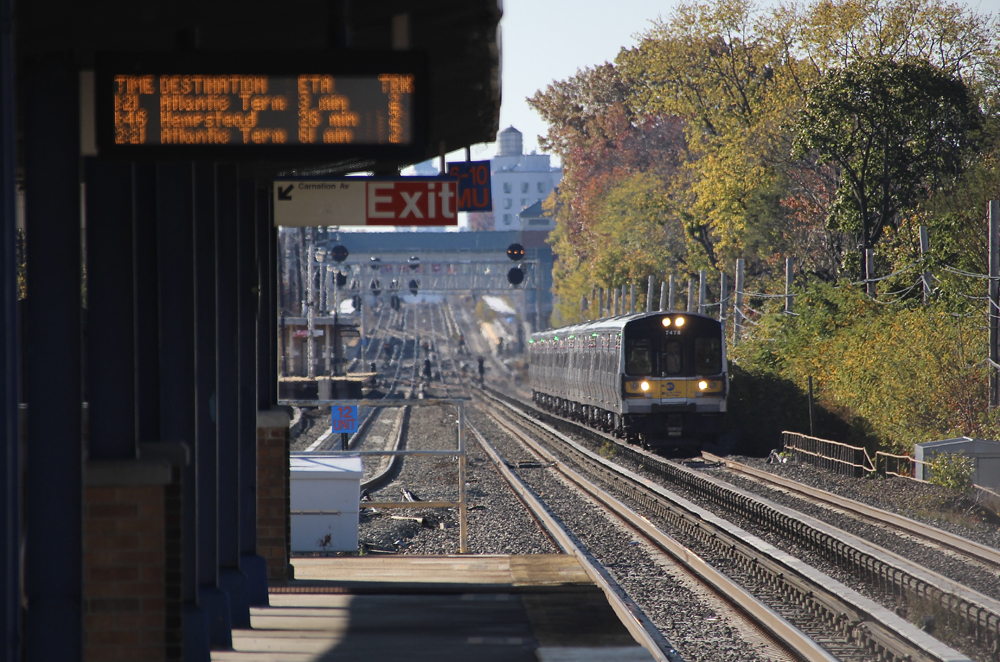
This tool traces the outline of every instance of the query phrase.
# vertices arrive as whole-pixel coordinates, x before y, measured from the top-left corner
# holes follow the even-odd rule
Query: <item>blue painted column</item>
[[[20,660],[21,635],[20,555],[21,531],[20,511],[21,507],[20,444],[18,418],[18,319],[15,187],[17,145],[14,91],[13,17],[11,0],[0,0],[0,323],[4,332],[0,343],[0,662],[16,662]]]
[[[207,614],[212,647],[231,648],[232,644],[229,596],[219,588],[219,495],[218,396],[217,345],[217,274],[216,245],[217,239],[216,166],[209,163],[196,163],[194,167],[196,358],[196,449],[194,454],[198,465],[198,583],[199,601]]]
[[[240,531],[242,523],[240,515],[241,469],[241,446],[239,442],[239,309],[238,268],[239,251],[238,232],[238,194],[237,167],[233,165],[219,165],[216,170],[217,184],[217,240],[216,249],[217,271],[217,349],[218,389],[217,408],[219,456],[219,587],[228,594],[232,627],[250,628],[248,580],[240,566]]]
[[[132,170],[128,162],[105,162],[89,158],[86,163],[87,251],[87,307],[86,311],[87,343],[88,460],[128,460],[137,458],[135,417],[134,291],[133,246]]]
[[[136,410],[136,435],[140,442],[160,441],[160,410],[159,331],[157,202],[156,165],[149,163],[138,163],[133,166],[134,260],[135,294],[134,298],[135,320]]]
[[[238,406],[239,482],[239,542],[240,566],[247,579],[247,592],[249,604],[255,606],[265,606],[269,604],[266,561],[257,551],[257,363],[259,298],[258,237],[255,182],[251,179],[240,179],[238,186],[238,216],[237,220],[238,254],[238,365],[239,375]]]
[[[27,241],[27,288],[24,378],[25,398],[28,406],[25,469],[25,585],[29,605],[25,619],[25,660],[75,662],[82,660],[82,498],[83,466],[81,416],[81,257],[78,72],[73,62],[61,57],[47,57],[27,65],[24,141]]]
[[[198,475],[195,397],[195,299],[193,171],[191,164],[177,163],[157,164],[156,178],[159,316],[160,437],[161,441],[187,443],[193,457],[183,472],[182,574],[184,658],[186,662],[210,662],[210,641],[207,615],[199,602],[198,551]]]

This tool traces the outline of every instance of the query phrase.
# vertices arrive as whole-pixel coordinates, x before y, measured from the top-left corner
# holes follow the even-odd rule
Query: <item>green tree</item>
[[[973,135],[980,125],[980,113],[964,82],[923,60],[912,59],[900,63],[883,56],[851,62],[847,67],[830,71],[811,89],[798,126],[799,149],[816,151],[821,159],[837,165],[843,179],[833,210],[833,220],[841,229],[855,234],[862,249],[874,248],[889,226],[898,224],[899,214],[913,209],[919,201],[953,181],[964,165],[966,155],[974,145]]]

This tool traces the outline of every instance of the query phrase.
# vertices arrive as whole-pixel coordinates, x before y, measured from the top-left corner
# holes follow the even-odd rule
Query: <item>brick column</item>
[[[180,483],[170,463],[162,460],[88,461],[85,473],[83,539],[84,565],[83,595],[84,611],[84,659],[88,662],[131,660],[174,662],[182,659],[181,557],[179,551]]]
[[[257,553],[267,561],[267,581],[280,583],[293,578],[293,570],[289,562],[290,554],[290,519],[289,432],[290,416],[284,409],[274,409],[266,411],[257,411]]]

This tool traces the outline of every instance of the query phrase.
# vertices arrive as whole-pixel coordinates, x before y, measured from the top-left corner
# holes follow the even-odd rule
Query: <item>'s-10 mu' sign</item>
[[[457,179],[432,177],[375,178],[351,177],[349,178],[320,180],[284,179],[274,181],[274,221],[276,226],[439,226],[457,225]]]

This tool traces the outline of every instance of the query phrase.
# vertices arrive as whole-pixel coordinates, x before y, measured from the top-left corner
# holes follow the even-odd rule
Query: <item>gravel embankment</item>
[[[751,633],[741,632],[727,623],[728,617],[716,607],[699,586],[675,568],[661,563],[651,549],[630,530],[610,520],[600,507],[583,497],[549,468],[518,469],[520,476],[574,535],[575,540],[605,566],[618,583],[657,626],[686,661],[744,661],[768,659],[768,646]],[[510,464],[537,459],[478,410],[469,414],[472,421]]]
[[[995,548],[1000,548],[1000,529],[962,512],[953,512],[952,505],[956,496],[943,488],[902,478],[855,478],[830,473],[808,465],[784,464],[768,464],[757,458],[734,458],[734,460],[901,515],[922,521],[953,533]],[[741,488],[828,523],[887,549],[995,599],[1000,600],[1000,578],[995,571],[965,562],[964,558],[941,553],[940,549],[928,546],[894,529],[868,523],[851,516],[768,487],[757,481],[733,471],[717,469],[708,473]]]
[[[467,462],[468,530],[469,552],[477,554],[525,554],[558,552],[493,467],[478,445],[473,442],[468,444]],[[459,551],[459,517],[456,509],[415,509],[375,512],[363,511],[359,539],[362,546],[371,553],[388,552],[407,554],[453,554]],[[426,457],[408,457],[395,481],[371,495],[373,500],[402,501],[404,488],[423,500],[458,500],[458,466],[456,457]],[[408,449],[442,449],[457,448],[457,412],[449,407],[413,407],[405,443]],[[423,517],[423,524],[410,519],[394,519],[394,517]]]

